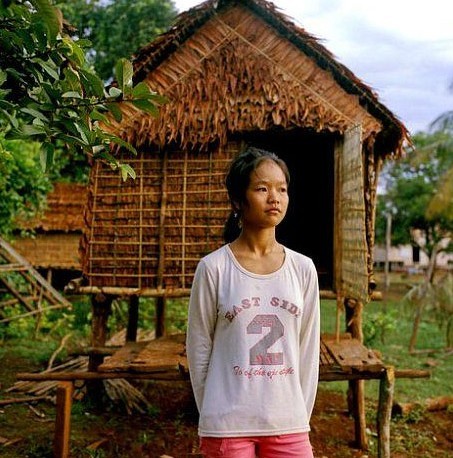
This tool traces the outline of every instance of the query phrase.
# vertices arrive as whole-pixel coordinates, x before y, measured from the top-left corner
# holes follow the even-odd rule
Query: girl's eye
[[[257,190],[259,191],[266,192],[267,190],[267,188],[265,187],[258,187]]]
[[[287,192],[287,188],[286,187],[282,187],[280,190],[281,193],[286,193]]]

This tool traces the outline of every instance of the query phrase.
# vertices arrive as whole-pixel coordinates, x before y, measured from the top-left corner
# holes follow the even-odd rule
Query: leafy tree
[[[55,173],[87,155],[95,159],[105,160],[120,171],[124,179],[136,174],[131,167],[118,161],[110,151],[115,144],[135,152],[133,147],[108,131],[110,119],[121,120],[120,102],[131,103],[155,116],[158,112],[158,105],[165,101],[150,90],[144,82],[133,86],[132,79],[132,63],[122,58],[115,67],[117,85],[106,89],[100,77],[90,68],[85,57],[87,42],[71,38],[66,32],[61,12],[51,4],[51,0],[0,0],[0,194],[2,201],[2,212],[0,216],[0,232],[5,235],[11,232],[17,214],[28,214],[39,209],[42,202],[41,198],[48,190]],[[43,169],[52,171],[49,176],[42,175],[37,157],[38,151]],[[57,167],[48,167],[54,162],[56,151],[60,152],[57,156]],[[67,156],[60,151],[62,147],[66,148]]]
[[[141,47],[148,43],[159,34],[166,31],[177,12],[172,0],[108,0],[60,0],[59,5],[65,16],[76,29],[75,33],[82,38],[88,38],[93,45],[88,49],[87,60],[93,64],[95,69],[102,78],[107,81],[112,76],[115,63],[119,58],[128,58]]]
[[[85,55],[86,41],[71,39],[65,32],[61,12],[47,0],[0,0],[0,127],[8,138],[32,139],[42,144],[43,163],[48,166],[52,163],[56,145],[63,144],[73,150],[81,150],[94,157],[104,159],[121,170],[124,178],[128,175],[134,176],[134,171],[126,164],[121,164],[109,153],[111,145],[116,144],[134,151],[133,147],[105,129],[109,124],[109,116],[113,116],[118,122],[121,118],[121,111],[118,106],[118,102],[128,102],[154,115],[158,112],[156,105],[163,102],[162,98],[150,91],[148,86],[142,82],[134,87],[132,81],[132,63],[122,58],[115,67],[116,85],[106,90],[102,81],[86,62]]]
[[[452,185],[451,174],[453,167],[453,144],[451,135],[447,132],[440,131],[432,134],[423,133],[417,134],[414,138],[414,150],[408,153],[406,157],[400,161],[392,164],[385,173],[386,191],[378,203],[378,212],[376,236],[378,241],[383,241],[385,232],[385,214],[391,212],[393,221],[392,243],[396,245],[410,243],[419,247],[430,257],[429,281],[433,281],[437,254],[443,251],[453,251],[452,235],[453,229],[453,200],[445,194]]]

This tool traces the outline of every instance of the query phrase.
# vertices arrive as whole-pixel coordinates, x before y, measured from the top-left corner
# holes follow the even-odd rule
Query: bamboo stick
[[[139,233],[139,258],[138,273],[142,273],[142,264],[143,246],[142,241],[143,243],[143,204],[144,206],[143,198],[144,198],[143,194],[143,190],[144,180],[140,178],[140,188],[139,211],[140,209],[139,216],[139,229],[138,227]],[[141,282],[142,278],[140,275],[138,279],[139,285],[138,283],[139,288],[143,287]],[[143,174],[143,161],[140,161],[140,170]]]
[[[114,372],[86,371],[63,372],[43,373],[18,373],[16,379],[36,382],[37,381],[49,381],[58,382],[65,381],[86,380],[90,381],[97,380],[120,379],[148,379],[171,380],[178,380],[183,379],[176,367],[173,369],[166,367],[161,369],[159,368],[154,369],[147,372]]]
[[[159,227],[159,251],[157,273],[157,288],[160,289],[163,287],[163,277],[165,266],[165,221],[167,206],[167,179],[168,157],[168,153],[165,149],[162,163],[162,167],[161,171],[162,179],[162,190],[160,210]]]
[[[0,399],[0,406],[3,405],[7,405],[19,403],[23,403],[34,402],[44,400],[50,400],[52,396],[45,395],[41,395],[43,396],[29,396],[20,398]]]
[[[183,168],[184,166],[183,175],[183,208],[186,210],[183,212],[182,227],[181,242],[183,262],[182,260],[182,269],[181,284],[185,286],[186,282],[185,275],[186,268],[185,263],[186,231],[186,212],[188,191],[187,188],[187,165],[188,153],[186,148],[184,155],[184,161]]]
[[[80,294],[96,294],[101,293],[113,295],[124,296],[136,295],[144,297],[154,297],[165,296],[169,298],[182,297],[190,297],[190,288],[170,289],[142,288],[142,289],[126,287],[122,287],[106,286],[102,287],[92,286],[82,286],[84,287],[79,287],[74,291]]]

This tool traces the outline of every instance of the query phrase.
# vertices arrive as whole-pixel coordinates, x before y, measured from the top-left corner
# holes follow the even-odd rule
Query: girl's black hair
[[[274,153],[261,149],[253,147],[247,147],[244,151],[234,158],[230,165],[225,181],[232,209],[232,210],[225,224],[223,235],[226,243],[231,242],[237,238],[241,232],[240,223],[240,209],[237,205],[245,202],[246,191],[249,185],[251,173],[265,160],[270,160],[276,163],[282,169],[288,186],[290,181],[290,175],[286,163]]]

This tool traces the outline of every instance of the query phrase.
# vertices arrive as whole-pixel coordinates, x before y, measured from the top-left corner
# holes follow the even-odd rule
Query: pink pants
[[[204,454],[205,458],[302,458],[313,458],[313,453],[308,433],[299,433],[295,434],[287,434],[275,436],[263,436],[224,438],[202,437],[200,441],[201,452]]]

